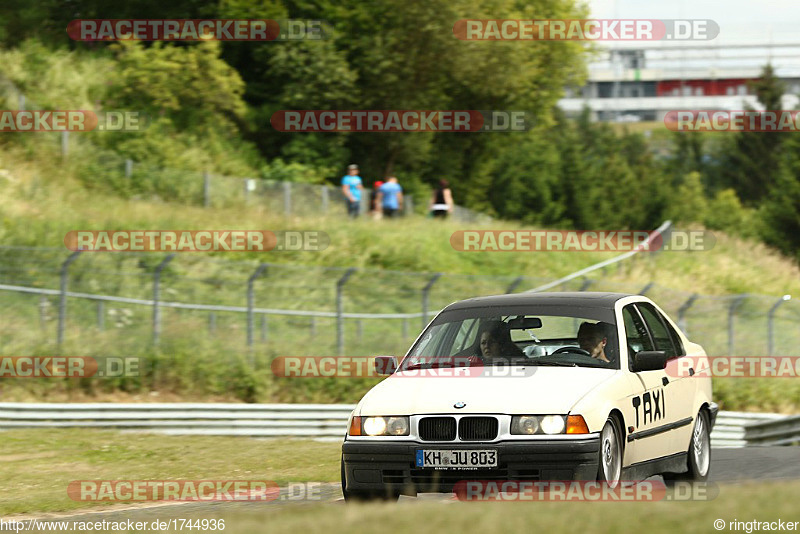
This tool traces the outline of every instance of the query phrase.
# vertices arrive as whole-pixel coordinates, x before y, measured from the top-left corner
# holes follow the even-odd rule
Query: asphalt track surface
[[[241,511],[262,510],[266,513],[279,507],[298,506],[323,503],[334,506],[345,506],[339,483],[321,483],[317,488],[314,499],[296,499],[287,494],[287,488],[281,488],[281,495],[273,501],[259,502],[149,503],[145,505],[120,505],[109,508],[75,512],[67,514],[37,514],[14,519],[25,520],[34,517],[41,520],[68,519],[72,521],[139,521],[168,520],[174,518],[218,518]],[[757,481],[768,481],[800,479],[800,447],[753,447],[734,449],[713,449],[711,473],[708,481],[723,484],[733,484]],[[445,503],[456,501],[453,494],[423,494],[416,498],[401,496],[400,501],[407,503],[418,501],[437,501]]]

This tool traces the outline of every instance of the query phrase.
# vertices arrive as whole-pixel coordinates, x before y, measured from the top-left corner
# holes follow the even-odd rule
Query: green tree
[[[764,240],[796,260],[800,263],[800,143],[792,138],[787,144],[789,149],[782,161],[774,184],[771,189],[768,197],[758,211],[763,222],[762,233]]]
[[[669,219],[677,223],[682,223],[701,222],[705,219],[708,208],[708,203],[702,182],[702,178],[699,172],[693,171],[684,176],[682,181],[675,191],[674,198],[666,212]]]
[[[726,189],[719,192],[709,201],[705,217],[702,222],[709,228],[745,236],[754,236],[756,232],[754,226],[754,210],[744,207],[733,189]]]
[[[780,162],[782,145],[786,134],[758,132],[738,132],[725,145],[720,177],[721,183],[716,185],[720,187],[732,187],[746,206],[757,206],[767,195],[771,186],[776,183]],[[759,103],[766,110],[778,110],[782,108],[781,99],[786,87],[775,75],[773,67],[768,64],[763,70],[760,78],[751,85]]]

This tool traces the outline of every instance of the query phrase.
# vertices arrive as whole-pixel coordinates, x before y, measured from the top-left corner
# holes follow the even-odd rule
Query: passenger
[[[510,330],[507,324],[498,320],[491,320],[484,323],[481,327],[479,333],[479,356],[486,364],[495,361],[504,361],[508,362],[513,359],[522,358],[526,357],[520,348],[511,340]]]
[[[610,362],[605,353],[605,348],[608,341],[606,328],[604,326],[605,323],[595,323],[583,322],[580,326],[577,334],[577,338],[580,348],[588,352],[592,357],[608,363]]]

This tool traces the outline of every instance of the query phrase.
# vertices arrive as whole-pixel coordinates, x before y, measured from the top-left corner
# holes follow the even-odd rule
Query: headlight
[[[541,427],[543,433],[548,434],[559,434],[563,432],[565,428],[564,419],[562,416],[553,415],[549,415],[542,418],[540,423]]]
[[[531,435],[536,434],[539,429],[539,422],[537,417],[533,416],[516,416],[512,418],[511,432],[512,434]]]
[[[563,433],[565,429],[564,417],[560,415],[548,415],[544,416],[524,415],[512,416],[510,431],[512,435],[525,435],[546,434],[550,435]]]
[[[363,430],[365,435],[372,436],[398,436],[409,435],[409,418],[406,416],[398,417],[367,417],[363,418]]]

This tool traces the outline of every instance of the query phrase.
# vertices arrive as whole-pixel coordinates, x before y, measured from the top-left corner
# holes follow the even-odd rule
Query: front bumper
[[[344,441],[342,448],[346,489],[352,491],[371,491],[413,495],[417,492],[450,492],[457,482],[467,480],[597,480],[600,441],[599,434],[591,434],[584,438],[564,440],[540,440],[522,441],[433,443],[416,441],[395,442],[385,441]],[[456,469],[444,470],[416,467],[415,461],[417,449],[433,450],[456,449],[496,449],[498,453],[498,467],[489,469],[465,470]]]

